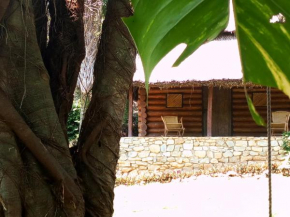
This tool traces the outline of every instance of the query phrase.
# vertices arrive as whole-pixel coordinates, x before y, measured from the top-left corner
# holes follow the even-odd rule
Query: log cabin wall
[[[179,120],[183,116],[183,122],[185,129],[184,136],[203,136],[203,119],[202,88],[200,87],[183,87],[181,88],[174,88],[166,89],[154,88],[150,88],[148,99],[148,106],[144,106],[144,102],[146,103],[146,95],[144,95],[145,89],[139,89],[139,98],[138,102],[139,114],[139,136],[160,136],[164,135],[164,125],[161,119],[161,116],[178,116]],[[182,106],[178,108],[167,107],[167,94],[182,94]],[[168,135],[176,135],[176,133],[172,132]]]
[[[232,88],[232,136],[266,136],[266,128],[256,125],[251,116],[248,108],[244,91],[244,88]],[[267,116],[267,107],[266,92],[266,88],[248,88],[247,91],[260,115],[264,118],[266,124]],[[272,88],[271,93],[271,103],[272,111],[290,111],[290,101],[288,97],[284,93],[277,89]]]

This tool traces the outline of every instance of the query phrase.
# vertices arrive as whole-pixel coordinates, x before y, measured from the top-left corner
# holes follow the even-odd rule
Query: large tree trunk
[[[95,78],[92,99],[85,116],[78,145],[80,155],[78,161],[78,172],[83,181],[85,189],[84,195],[86,203],[87,216],[106,217],[112,216],[113,212],[113,206],[115,178],[115,173],[117,162],[119,155],[119,144],[123,115],[128,92],[135,70],[135,64],[136,50],[130,34],[120,17],[129,16],[132,14],[131,8],[128,0],[108,0],[106,17],[104,21],[100,44],[95,65]]]
[[[6,156],[1,159],[2,163],[1,172],[5,177],[1,185],[1,195],[3,199],[3,204],[6,208],[5,216],[77,216],[83,216],[84,206],[81,189],[78,184],[78,177],[71,158],[66,140],[57,115],[51,93],[48,74],[44,66],[37,39],[34,21],[35,20],[32,1],[18,1],[14,0],[10,3],[1,20],[0,63],[0,113],[1,123],[0,140],[1,154]],[[8,183],[12,179],[16,181]]]
[[[0,216],[16,217],[21,216],[68,216],[72,217],[93,216],[107,217],[113,215],[113,205],[115,177],[115,173],[119,152],[120,129],[128,90],[132,82],[132,77],[135,70],[135,59],[136,51],[133,42],[127,29],[121,20],[121,16],[131,16],[131,9],[127,0],[108,0],[106,19],[104,23],[99,52],[95,65],[95,79],[94,83],[92,101],[85,116],[76,155],[72,157],[68,145],[66,134],[66,122],[73,98],[73,94],[79,69],[84,53],[83,28],[82,24],[83,2],[79,0],[51,0],[49,6],[51,21],[49,29],[49,42],[47,46],[47,1],[29,0],[24,1],[16,0],[2,0],[0,4],[0,178]]]

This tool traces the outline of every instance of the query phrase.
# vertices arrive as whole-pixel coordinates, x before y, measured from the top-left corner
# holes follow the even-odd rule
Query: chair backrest
[[[164,123],[178,123],[178,116],[161,116],[162,119]]]
[[[275,111],[277,112],[272,112],[272,123],[287,123],[289,119],[289,116],[290,112],[286,111]]]

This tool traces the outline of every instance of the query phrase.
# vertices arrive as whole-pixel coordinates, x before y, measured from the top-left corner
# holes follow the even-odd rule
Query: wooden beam
[[[208,101],[207,116],[207,136],[212,136],[212,110],[213,94],[213,87],[209,87],[208,92]]]
[[[133,134],[132,133],[133,129],[132,131],[133,127],[133,86],[131,86],[129,90],[129,101],[128,99],[129,103],[128,116],[128,137],[132,137]]]

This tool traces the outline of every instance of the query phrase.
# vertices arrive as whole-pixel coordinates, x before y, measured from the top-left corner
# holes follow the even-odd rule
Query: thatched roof
[[[162,88],[174,87],[191,86],[201,85],[206,86],[214,86],[230,88],[244,85],[242,81],[242,72],[238,48],[237,41],[235,40],[228,41],[214,41],[203,45],[194,53],[188,58],[178,67],[171,68],[171,66],[186,46],[181,44],[177,47],[162,60],[154,69],[150,79],[150,86],[156,86]],[[134,76],[134,86],[144,87],[144,72],[140,58],[137,58],[137,70]],[[252,84],[248,83],[247,86],[253,86]]]

